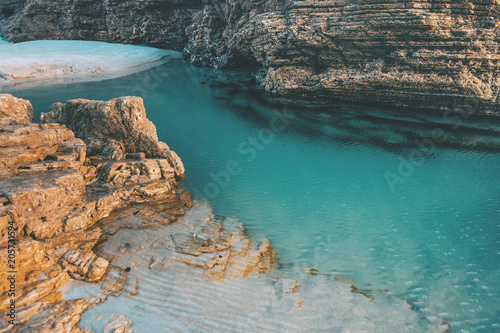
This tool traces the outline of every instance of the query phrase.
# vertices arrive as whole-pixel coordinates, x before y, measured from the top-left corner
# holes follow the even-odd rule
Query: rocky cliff
[[[294,99],[320,99],[441,110],[465,109],[468,113],[499,115],[500,111],[497,101],[499,90],[499,0],[405,0],[271,1],[216,0],[212,1],[164,0],[130,1],[77,0],[72,2],[39,0],[3,0],[0,5],[4,18],[0,26],[5,36],[15,41],[50,38],[91,39],[115,42],[140,43],[181,50],[193,64],[221,68],[261,66],[258,76],[263,88],[276,96]]]
[[[187,41],[187,37],[184,31],[184,27],[191,23],[191,16],[204,5],[201,0],[153,0],[139,1],[103,0],[50,1],[14,0],[1,0],[0,5],[0,12],[4,20],[0,30],[5,30],[4,35],[15,42],[38,39],[60,39],[93,40],[123,43],[146,44],[157,47],[180,50]]]
[[[93,109],[97,113],[106,107],[106,114],[100,113],[101,120],[93,125],[90,119],[80,119],[80,126],[85,126],[89,133],[77,132],[80,138],[64,125],[52,121],[64,106],[57,104],[53,112],[45,115],[42,124],[33,124],[33,108],[29,102],[9,95],[0,95],[0,249],[4,254],[4,268],[0,273],[0,320],[2,330],[8,327],[12,319],[18,332],[28,330],[23,324],[30,323],[29,330],[68,331],[77,324],[81,312],[90,305],[85,300],[63,301],[56,290],[71,278],[88,281],[99,281],[107,271],[109,261],[93,253],[92,248],[107,237],[101,228],[94,227],[96,223],[116,210],[136,202],[156,202],[168,205],[172,221],[183,214],[185,205],[190,205],[190,195],[177,187],[184,174],[181,160],[163,143],[157,141],[155,127],[145,116],[142,100],[135,98],[124,98],[97,105]],[[145,153],[127,144],[132,136],[124,136],[122,126],[128,126],[135,139],[144,138],[144,147],[153,147]],[[94,144],[90,150],[81,138]],[[90,103],[85,101],[73,101],[70,105]],[[104,132],[99,129],[103,122],[107,128]],[[112,151],[116,146],[120,153]]]

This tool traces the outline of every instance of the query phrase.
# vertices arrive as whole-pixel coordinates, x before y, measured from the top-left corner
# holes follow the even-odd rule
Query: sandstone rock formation
[[[65,104],[57,103],[51,107],[51,112],[41,115],[41,123],[56,122],[64,124],[73,129],[77,137],[84,137],[92,155],[99,155],[113,160],[136,159],[144,159],[143,154],[148,158],[159,158],[148,167],[147,163],[129,162],[114,164],[112,168],[117,166],[121,171],[124,167],[136,165],[144,169],[151,180],[155,180],[173,175],[179,180],[183,180],[184,174],[184,168],[178,156],[163,142],[159,142],[156,133],[156,128],[152,122],[147,119],[142,99],[138,97],[123,97],[106,102],[82,100],[75,100],[69,101]]]
[[[469,113],[498,113],[497,98],[499,88],[498,17],[500,8],[497,1],[348,1],[308,1],[289,2],[267,1],[259,5],[255,2],[236,5],[233,1],[225,7],[230,19],[219,30],[207,17],[217,16],[220,11],[211,11],[205,14],[198,14],[202,24],[195,22],[186,30],[192,34],[186,53],[192,61],[223,67],[245,59],[251,63],[254,59],[265,67],[260,80],[267,90],[279,96],[306,98],[313,96],[344,101],[434,109],[449,109],[470,103]],[[211,23],[208,30],[204,27]]]
[[[193,64],[221,68],[261,66],[258,77],[262,87],[276,96],[294,100],[298,98],[331,101],[343,101],[440,110],[452,110],[465,105],[466,112],[498,115],[499,65],[498,41],[500,36],[499,15],[500,5],[497,0],[432,1],[428,0],[299,1],[217,0],[207,2],[188,0],[108,1],[96,0],[88,1],[78,0],[73,2],[37,0],[9,0],[0,5],[4,18],[0,24],[5,36],[15,41],[38,39],[88,39],[129,43],[141,43],[184,51],[185,55]]]
[[[75,138],[74,132],[62,124],[49,121],[50,116],[61,115],[55,112],[45,115],[41,124],[30,123],[33,117],[33,108],[29,102],[9,95],[0,95],[0,226],[1,230],[0,251],[14,250],[11,272],[5,269],[0,272],[0,330],[9,329],[7,307],[15,298],[16,314],[14,331],[75,331],[81,313],[89,306],[88,302],[81,300],[63,302],[56,290],[71,278],[89,281],[98,281],[104,276],[109,265],[108,260],[93,253],[93,248],[107,236],[96,224],[115,210],[137,202],[153,202],[163,204],[163,211],[168,215],[167,224],[183,214],[190,194],[177,187],[184,176],[182,161],[163,143],[158,142],[154,125],[147,120],[141,99],[126,98],[99,104],[108,106],[105,113],[98,114],[99,106],[94,104],[95,115],[89,106],[86,110],[100,120],[93,123],[90,118],[79,121],[88,132],[77,132],[83,139]],[[103,149],[89,149],[82,139],[93,142],[99,141]],[[120,147],[122,155],[109,152],[114,145]],[[130,136],[119,130],[121,125],[130,130]],[[15,274],[15,283],[6,279]],[[15,296],[11,298],[12,285],[15,286]],[[84,105],[90,105],[88,101],[79,101]],[[53,107],[65,108],[58,104]]]

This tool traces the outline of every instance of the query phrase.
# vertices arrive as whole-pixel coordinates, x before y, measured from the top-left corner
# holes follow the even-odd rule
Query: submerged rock
[[[101,287],[102,290],[107,294],[115,296],[119,296],[122,292],[124,287],[127,282],[127,272],[121,268],[116,266],[112,266],[109,270],[107,275]]]
[[[103,333],[132,333],[133,329],[131,328],[132,322],[132,321],[128,316],[115,314],[110,321],[105,327]]]
[[[159,326],[165,331],[250,332],[331,332],[352,331],[385,333],[390,331],[445,332],[447,328],[435,317],[424,318],[403,299],[386,291],[366,291],[354,288],[354,282],[345,276],[324,274],[312,269],[314,276],[296,270],[300,265],[290,271],[278,269],[276,255],[268,240],[264,239],[259,242],[248,238],[241,223],[232,217],[218,222],[208,203],[195,201],[191,209],[174,224],[150,223],[150,218],[161,222],[161,211],[151,215],[152,203],[145,203],[114,212],[101,222],[104,230],[108,230],[108,240],[96,248],[96,253],[110,260],[113,266],[102,286],[72,282],[65,290],[66,298],[76,289],[75,295],[88,295],[88,300],[104,294],[109,295],[108,299],[83,315],[81,326],[100,332],[121,313],[126,314],[133,322],[135,331],[148,332]]]
[[[170,203],[155,202],[154,206],[150,203],[140,203],[115,211],[108,217],[100,221],[100,225],[107,234],[107,241],[96,249],[96,253],[110,261],[113,266],[110,270],[102,286],[103,291],[116,296],[122,293],[125,283],[134,281],[126,277],[136,271],[167,269],[175,263],[181,263],[202,270],[206,277],[219,281],[229,278],[244,277],[253,274],[264,274],[277,265],[277,259],[273,248],[267,239],[257,243],[246,237],[242,223],[233,220],[231,225],[215,220],[209,204],[196,202],[193,207],[186,210],[186,214],[177,223],[168,223],[173,210],[168,209]]]

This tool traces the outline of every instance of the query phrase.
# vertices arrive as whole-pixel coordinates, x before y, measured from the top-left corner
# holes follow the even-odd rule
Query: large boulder
[[[158,141],[158,138],[155,125],[147,118],[142,97],[122,97],[107,101],[100,101],[80,99],[72,100],[65,103],[54,103],[49,113],[41,113],[40,123],[51,123],[55,122],[64,124],[75,132],[76,137],[83,139],[87,143],[89,150],[89,156],[96,155],[106,156],[115,159],[120,160],[137,153],[144,153],[146,157],[166,159],[175,172],[176,178],[184,178],[184,167],[179,157],[165,143]]]

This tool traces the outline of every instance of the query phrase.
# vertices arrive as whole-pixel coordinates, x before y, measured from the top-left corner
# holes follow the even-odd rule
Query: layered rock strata
[[[5,258],[0,275],[0,331],[12,330],[18,332],[78,332],[77,325],[84,310],[105,300],[101,299],[63,301],[57,289],[72,279],[93,282],[105,279],[109,293],[120,286],[122,268],[114,266],[112,258],[95,253],[95,247],[107,239],[111,232],[131,226],[120,221],[135,219],[137,228],[156,228],[173,223],[192,205],[190,194],[178,186],[184,178],[184,167],[178,156],[164,143],[158,141],[155,126],[147,119],[142,99],[131,97],[120,98],[108,102],[79,100],[55,104],[49,113],[43,114],[39,124],[33,124],[33,108],[29,102],[9,95],[0,95],[0,248]],[[217,251],[230,251],[233,240],[219,225],[211,224],[200,230],[200,235],[208,233],[212,239],[193,238],[194,243],[177,237],[176,246],[180,252],[188,252],[195,257]],[[215,262],[197,266],[208,270],[213,278],[222,278],[221,271],[212,267],[223,265]],[[262,252],[275,254],[268,244]],[[256,256],[255,268],[265,259]],[[8,324],[13,313],[16,326]],[[15,312],[6,307],[15,302]],[[12,260],[7,263],[7,253],[12,253]],[[179,232],[185,228],[190,226],[179,226]],[[197,247],[199,253],[190,253]]]
[[[184,51],[185,55],[193,64],[221,68],[261,66],[258,78],[263,88],[276,96],[291,100],[321,98],[325,101],[342,101],[439,110],[453,110],[460,108],[469,113],[498,115],[499,67],[498,41],[500,36],[499,21],[500,4],[496,0],[432,1],[428,0],[298,1],[223,0],[206,2],[187,0],[158,0],[117,2],[100,0],[71,2],[38,0],[31,1],[13,0],[0,4],[4,18],[0,24],[5,36],[15,41],[38,39],[87,39],[129,43],[141,43]]]
[[[215,219],[210,206],[203,202],[195,202],[193,207],[176,223],[168,223],[167,213],[158,207],[152,207],[150,203],[137,204],[113,212],[108,218],[101,220],[99,224],[107,235],[108,240],[96,249],[97,253],[111,262],[116,275],[108,275],[100,289],[117,297],[126,289],[131,295],[140,288],[140,281],[126,277],[131,276],[137,278],[137,274],[128,273],[132,271],[144,273],[150,270],[168,270],[173,264],[182,264],[202,270],[205,277],[217,281],[252,275],[266,274],[278,262],[273,248],[268,240],[264,239],[257,243],[247,237],[243,226],[238,220],[231,220],[230,224]],[[193,204],[190,200],[189,207]]]

